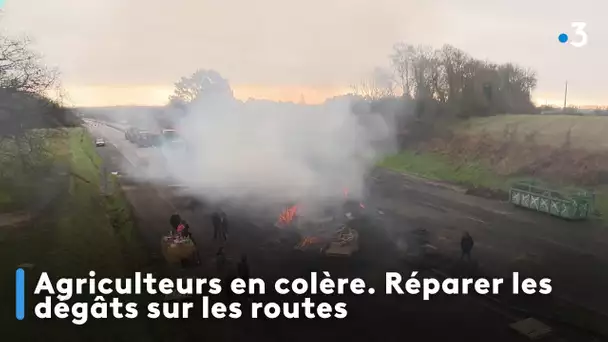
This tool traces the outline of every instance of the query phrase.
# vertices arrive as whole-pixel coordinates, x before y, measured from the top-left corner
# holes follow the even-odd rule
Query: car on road
[[[132,128],[130,128],[125,131],[125,139],[131,142],[133,140],[135,133],[136,135],[136,130]]]
[[[104,139],[102,138],[98,138],[95,141],[95,145],[98,147],[106,146],[104,145],[106,144]]]
[[[154,135],[148,132],[140,132],[135,139],[135,142],[138,147],[151,147],[153,146],[155,142]]]

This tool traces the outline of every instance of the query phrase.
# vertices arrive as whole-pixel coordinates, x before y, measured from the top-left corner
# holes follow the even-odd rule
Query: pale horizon
[[[165,106],[173,90],[171,85],[159,86],[92,86],[66,87],[67,95],[66,104],[75,107],[133,106]],[[351,93],[350,87],[313,89],[293,86],[289,87],[261,87],[253,86],[232,86],[235,98],[242,101],[251,99],[298,103],[303,102],[307,104],[319,104],[330,98]],[[533,101],[537,106],[546,105],[563,107],[563,98],[552,98],[539,95],[533,97]],[[582,108],[608,107],[605,103],[594,103],[568,96],[568,101],[567,105]]]
[[[583,106],[608,104],[608,71],[604,66],[608,53],[608,27],[602,15],[608,10],[608,2],[581,0],[573,6],[571,0],[497,0],[490,2],[483,0],[345,0],[294,2],[279,0],[259,0],[254,2],[241,0],[177,0],[170,2],[155,0],[21,0],[6,2],[1,18],[2,30],[11,35],[30,37],[49,65],[58,68],[72,103],[89,106],[127,104],[145,105],[165,103],[174,82],[198,69],[214,69],[230,81],[237,97],[299,102],[302,95],[309,104],[346,92],[378,67],[387,68],[394,43],[404,42],[415,45],[423,44],[438,48],[449,43],[475,58],[500,63],[512,62],[537,72],[538,85],[532,97],[539,103],[563,104],[564,81],[569,83],[568,104]],[[588,45],[579,48],[558,42],[557,36],[563,32],[575,37],[571,22],[587,22]]]
[[[79,107],[124,106],[134,105],[143,106],[159,106],[166,105],[174,89],[170,86],[157,85],[159,86],[82,86],[74,87],[66,86],[67,97],[66,101],[68,105]],[[262,87],[253,85],[231,86],[235,97],[239,100],[245,101],[249,99],[266,100],[281,102],[290,102],[312,104],[319,104],[330,98],[350,93],[350,88],[346,87],[342,88],[335,87],[317,88],[305,88],[294,86],[270,87]]]

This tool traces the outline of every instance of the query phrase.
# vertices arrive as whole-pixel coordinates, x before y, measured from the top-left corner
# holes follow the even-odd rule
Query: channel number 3
[[[571,27],[575,28],[575,34],[579,36],[580,37],[580,41],[571,41],[571,45],[578,48],[587,45],[588,41],[588,36],[585,30],[584,30],[587,24],[583,22],[573,22]]]

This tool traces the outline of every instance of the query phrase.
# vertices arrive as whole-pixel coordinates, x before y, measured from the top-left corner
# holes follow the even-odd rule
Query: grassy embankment
[[[5,303],[14,303],[14,270],[21,265],[25,265],[28,284],[33,290],[38,274],[44,271],[59,277],[81,276],[85,278],[90,270],[95,270],[99,276],[127,276],[145,262],[145,255],[137,237],[130,207],[119,187],[113,185],[111,193],[103,195],[100,188],[100,171],[101,161],[87,132],[82,128],[59,131],[47,140],[52,163],[57,171],[51,182],[39,182],[35,179],[25,179],[28,175],[15,173],[15,184],[37,184],[29,187],[4,189],[4,216],[7,209],[20,207],[17,199],[34,201],[36,197],[51,196],[49,204],[36,213],[32,213],[30,221],[14,226],[0,226],[0,264],[4,278],[1,293]],[[100,329],[86,329],[80,327],[63,331],[66,325],[46,325],[47,329],[28,329],[20,324],[9,324],[22,332],[20,336],[33,334],[23,340],[33,340],[43,334],[60,334],[63,341],[78,337],[82,341],[86,336],[99,338],[100,330],[110,336],[137,334],[142,337],[149,331],[145,326],[132,324],[122,333],[104,327]],[[2,316],[14,322],[12,305],[6,305],[4,309],[9,311]],[[14,192],[20,190],[22,195],[17,197]],[[84,335],[68,336],[77,333]],[[98,323],[92,322],[93,327]],[[11,198],[15,203],[10,203]]]
[[[382,167],[435,180],[441,180],[467,187],[483,188],[506,191],[515,182],[524,180],[531,181],[556,189],[584,188],[596,192],[595,208],[603,218],[608,216],[608,186],[600,183],[582,186],[566,174],[559,174],[560,165],[556,163],[547,167],[555,170],[542,170],[542,166],[548,157],[542,153],[569,154],[565,163],[571,162],[580,166],[585,172],[595,166],[588,158],[589,154],[600,153],[608,149],[608,118],[553,115],[549,116],[529,115],[507,115],[469,120],[451,128],[456,135],[474,138],[484,135],[495,141],[498,150],[504,139],[512,140],[511,150],[498,160],[492,160],[494,156],[489,153],[492,149],[486,148],[486,154],[480,153],[480,149],[469,146],[451,146],[444,144],[443,148],[427,148],[418,146],[387,158],[380,163]],[[534,177],[526,173],[525,169],[532,165],[537,166],[541,164],[541,169]],[[562,149],[566,138],[569,144],[568,150]],[[543,174],[556,175],[551,179],[544,178]],[[563,168],[563,173],[573,172],[569,169]],[[454,158],[453,151],[458,151],[458,156]],[[533,152],[528,152],[533,144]],[[488,145],[487,141],[481,143]]]
[[[53,272],[82,274],[93,267],[100,272],[115,272],[129,268],[141,256],[132,252],[139,249],[129,205],[119,187],[111,187],[115,190],[110,195],[103,195],[100,190],[100,171],[101,161],[89,136],[83,129],[71,129],[62,134],[55,134],[49,144],[56,165],[64,165],[53,184],[64,184],[62,188],[42,188],[42,184],[33,179],[31,184],[38,184],[40,188],[26,188],[24,197],[33,201],[34,197],[46,195],[45,191],[57,191],[48,206],[40,213],[32,213],[33,220],[21,228],[6,227],[2,229],[2,241],[5,246],[0,253],[5,254],[1,259],[4,265],[13,267],[22,263],[32,263],[35,267]],[[4,198],[11,198],[11,194],[5,194]],[[17,183],[27,183],[26,179]]]

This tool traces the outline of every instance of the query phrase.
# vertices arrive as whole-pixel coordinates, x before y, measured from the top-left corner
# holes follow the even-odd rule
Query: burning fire
[[[347,200],[349,195],[349,191],[348,188],[344,188],[344,190],[343,191],[345,200]],[[361,209],[365,209],[365,207],[363,203],[361,202],[360,201],[359,205]]]
[[[279,217],[278,223],[281,225],[285,226],[290,224],[294,219],[297,213],[297,209],[298,209],[297,205],[295,205],[291,207],[286,209]]]

